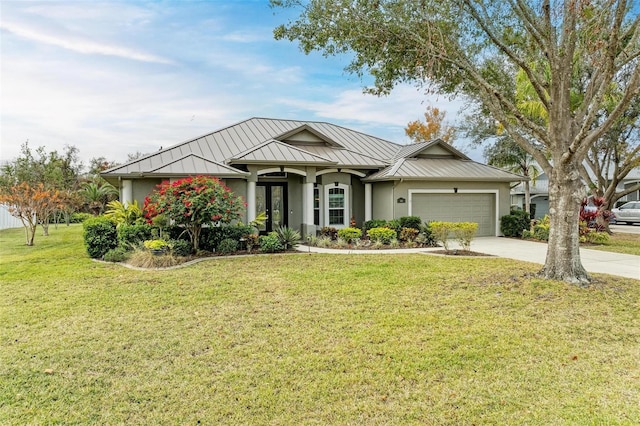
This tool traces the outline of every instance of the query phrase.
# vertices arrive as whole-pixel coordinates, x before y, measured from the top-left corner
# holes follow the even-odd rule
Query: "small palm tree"
[[[105,205],[108,201],[117,197],[118,195],[118,190],[112,185],[106,182],[100,186],[94,182],[90,182],[83,185],[80,193],[84,198],[88,205],[90,210],[96,215],[102,214]]]
[[[541,172],[532,156],[519,146],[511,139],[507,137],[503,137],[495,144],[487,148],[484,153],[489,165],[502,168],[511,172],[520,174],[530,179],[524,182],[525,194],[525,211],[530,214],[530,203],[531,199],[530,190],[530,182],[535,185],[537,179]]]

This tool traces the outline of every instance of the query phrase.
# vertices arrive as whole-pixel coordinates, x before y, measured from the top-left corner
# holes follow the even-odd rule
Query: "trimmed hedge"
[[[397,237],[396,230],[385,227],[378,227],[367,230],[367,234],[371,241],[375,242],[379,241],[384,244],[388,244]]]
[[[118,235],[115,223],[108,219],[102,216],[92,218],[88,219],[83,222],[83,236],[86,248],[88,253],[91,258],[101,258],[110,250],[118,247]]]
[[[508,237],[522,237],[524,231],[530,229],[530,214],[523,210],[511,210],[510,214],[501,217],[500,229],[503,234]]]

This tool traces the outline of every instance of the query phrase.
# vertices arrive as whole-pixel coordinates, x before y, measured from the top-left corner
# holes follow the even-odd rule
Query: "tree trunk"
[[[528,180],[524,182],[525,190],[525,211],[530,214],[531,195],[530,194],[530,184]]]
[[[586,190],[578,177],[577,168],[572,169],[569,164],[563,167],[557,165],[549,177],[549,204],[550,228],[547,254],[544,268],[542,269],[541,274],[544,278],[560,280],[583,286],[590,282],[590,278],[583,266],[580,259],[579,232],[579,214],[580,204]]]

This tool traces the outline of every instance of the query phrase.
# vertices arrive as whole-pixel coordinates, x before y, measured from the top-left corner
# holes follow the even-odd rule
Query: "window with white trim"
[[[325,186],[325,226],[336,227],[336,228],[348,226],[349,220],[349,186],[344,184],[332,185],[330,184]]]

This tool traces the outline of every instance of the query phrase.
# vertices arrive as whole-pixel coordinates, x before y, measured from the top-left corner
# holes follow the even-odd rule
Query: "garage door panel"
[[[459,193],[457,194],[421,194],[417,193],[412,195],[412,215],[420,216],[423,221],[475,222],[479,224],[477,236],[495,236],[495,195],[486,193],[472,194]]]

